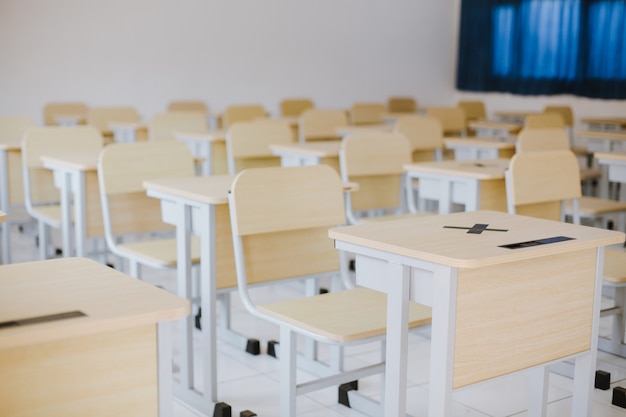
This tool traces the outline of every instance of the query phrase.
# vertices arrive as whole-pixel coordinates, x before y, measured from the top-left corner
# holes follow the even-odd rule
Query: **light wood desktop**
[[[219,174],[226,174],[228,171],[226,155],[226,132],[223,130],[216,130],[205,133],[179,132],[174,133],[176,139],[187,144],[190,148],[193,155],[202,159],[202,165],[201,174],[205,176]]]
[[[357,284],[387,293],[387,337],[384,405],[386,417],[397,417],[406,413],[407,350],[407,310],[409,300],[432,306],[432,325],[428,417],[452,417],[452,390],[520,370],[529,370],[531,378],[528,416],[544,416],[547,404],[548,377],[547,364],[573,358],[575,365],[571,416],[591,416],[591,403],[596,360],[604,246],[624,242],[624,233],[491,211],[475,211],[334,228],[329,231],[337,249],[356,254]],[[528,242],[565,235],[573,240],[535,245]],[[501,247],[516,244],[518,249]]]
[[[286,167],[295,166],[327,164],[339,171],[339,163],[338,156],[341,145],[341,141],[333,140],[335,141],[325,141],[297,143],[286,145],[269,145],[273,154],[281,157],[281,165]]]
[[[86,242],[88,237],[103,236],[104,232],[97,174],[98,152],[67,153],[42,156],[43,165],[54,172],[55,185],[59,188],[61,195],[62,225],[62,235],[63,253],[65,257],[78,256],[86,256]],[[72,239],[72,229],[75,234]]]
[[[489,138],[478,137],[474,138],[454,138],[444,139],[445,148],[454,150],[454,159],[458,161],[463,160],[470,160],[507,158],[511,158],[515,153],[515,140],[509,137],[505,138]]]
[[[0,266],[0,382],[1,395],[8,401],[0,401],[0,415],[49,416],[53,415],[72,416],[173,416],[171,385],[172,374],[170,321],[188,315],[190,309],[188,301],[91,260],[80,258],[70,258]]]
[[[433,200],[438,201],[438,214],[446,214],[451,211],[453,203],[465,205],[465,211],[486,210],[494,210],[506,212],[506,192],[504,178],[504,172],[509,163],[509,159],[495,159],[493,160],[455,161],[449,160],[409,164],[405,166],[408,209],[413,213],[425,211],[424,200]],[[413,181],[418,179],[418,190],[419,200],[416,205],[413,190],[414,186]]]

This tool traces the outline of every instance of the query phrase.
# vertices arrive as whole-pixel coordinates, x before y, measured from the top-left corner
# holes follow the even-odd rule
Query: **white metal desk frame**
[[[424,211],[424,200],[429,199],[438,201],[438,214],[447,214],[451,212],[452,207],[452,203],[464,204],[466,211],[475,211],[479,209],[480,201],[480,184],[483,179],[479,176],[460,172],[457,174],[450,173],[424,172],[412,170],[409,166],[418,164],[412,164],[406,166],[405,185],[407,197],[407,204],[410,212],[413,213]],[[418,192],[420,195],[418,204],[416,204],[413,189],[413,180],[418,179],[420,183]],[[473,163],[481,165],[490,163],[486,160],[477,160],[475,161],[464,161],[469,164]],[[504,169],[502,169],[502,176],[497,178],[492,177],[491,180],[501,179],[504,185]],[[507,198],[503,195],[503,204]],[[509,160],[499,159],[500,162]]]
[[[593,152],[600,153],[608,153],[623,149],[623,147],[626,142],[626,133],[600,131],[596,132],[592,131],[578,131],[577,136],[588,140],[588,149]],[[609,198],[609,175],[607,166],[601,166],[602,175],[599,186],[599,195],[603,198]]]
[[[2,143],[0,146],[0,209],[8,215],[10,214],[10,209],[9,174],[8,156],[9,152],[19,151],[21,147],[20,143],[10,144]],[[11,220],[8,219],[4,222],[0,223],[0,230],[2,242],[1,244],[2,248],[1,259],[2,263],[7,264],[11,263],[10,242],[10,226]]]
[[[357,262],[364,266],[357,271],[357,284],[387,293],[389,301],[387,307],[387,336],[384,408],[386,417],[404,416],[406,412],[408,305],[409,299],[417,297],[416,301],[433,306],[432,325],[428,417],[451,417],[453,367],[454,357],[457,278],[458,268],[402,254],[398,251],[377,249],[367,243],[361,244],[351,243],[335,238],[336,249],[357,254]],[[598,245],[597,249],[593,324],[589,351],[575,355],[574,394],[572,402],[572,417],[588,417],[591,413],[591,401],[597,349],[598,329],[604,248]],[[530,401],[528,415],[533,417],[546,415],[548,379],[546,364],[533,367]],[[426,274],[416,288],[410,288],[415,285],[416,270]]]

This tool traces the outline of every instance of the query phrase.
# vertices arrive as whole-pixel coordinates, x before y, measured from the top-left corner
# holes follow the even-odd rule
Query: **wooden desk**
[[[104,232],[97,174],[98,153],[81,153],[68,153],[42,156],[43,166],[54,172],[55,185],[60,189],[62,217],[62,231],[63,253],[65,257],[70,257],[75,255],[81,257],[86,256],[86,237],[103,236]],[[76,236],[73,241],[71,236],[73,228]],[[74,213],[72,213],[72,204],[74,208]]]
[[[18,324],[0,326],[0,390],[5,401],[0,401],[0,415],[49,416],[53,415],[72,416],[173,416],[171,381],[172,375],[170,321],[189,314],[189,302],[96,262],[81,257],[0,266],[0,322]],[[59,320],[28,323],[27,319],[60,314],[67,312],[83,312],[83,316]]]
[[[413,213],[424,211],[423,203],[425,199],[439,201],[438,214],[446,214],[450,212],[452,203],[463,204],[466,211],[487,210],[507,211],[504,172],[509,164],[509,159],[495,159],[493,160],[456,161],[447,160],[409,164],[405,166],[407,199],[409,210]],[[412,192],[414,180],[418,180],[419,207],[415,204],[414,193]]]
[[[603,177],[610,181],[626,184],[626,152],[622,151],[623,152],[616,152],[604,153],[602,152],[594,153],[594,157],[597,159],[603,170]],[[624,199],[625,195],[623,193],[621,199]]]
[[[505,139],[491,138],[492,139],[482,138],[454,138],[452,139],[444,139],[444,144],[446,148],[454,150],[454,156],[455,160],[474,160],[487,159],[510,158],[515,154],[515,142],[509,138]]]
[[[132,143],[138,141],[147,140],[148,126],[144,123],[118,122],[109,122],[108,127],[113,133],[114,142],[119,143]]]
[[[321,141],[317,142],[296,143],[288,145],[269,145],[273,154],[281,157],[281,165],[286,167],[293,166],[299,166],[325,164],[332,166],[339,172],[339,163],[338,156],[341,145],[341,141]]]
[[[226,152],[226,133],[222,130],[216,130],[205,133],[175,132],[176,139],[187,144],[191,150],[193,155],[203,159],[201,174],[204,176],[219,174],[226,174],[228,170]]]
[[[495,137],[493,136],[508,138],[509,136],[517,134],[522,128],[524,124],[516,123],[511,123],[494,121],[480,120],[473,121],[468,124],[469,128],[475,131],[477,136],[484,136]]]
[[[452,417],[452,390],[519,370],[531,369],[529,416],[544,416],[547,402],[548,377],[547,364],[571,358],[576,362],[571,416],[590,417],[597,348],[604,246],[624,241],[624,233],[495,212],[477,211],[334,228],[328,232],[337,249],[356,254],[357,284],[386,293],[388,297],[385,387],[384,397],[385,417],[405,416],[406,410],[408,306],[409,299],[432,306],[432,323],[428,417]],[[537,240],[555,236],[568,236],[575,240],[506,250],[499,245]],[[507,232],[485,230],[480,234],[443,226],[469,227],[486,223],[490,229],[501,229]]]
[[[618,117],[585,117],[580,119],[581,122],[587,124],[591,130],[597,129],[598,130],[617,130],[626,129],[626,118]]]
[[[20,141],[17,137],[15,141],[7,142],[0,142],[0,210],[8,214],[10,213],[12,203],[24,202],[23,189],[23,179],[21,165],[21,146]],[[12,220],[8,220],[0,224],[1,241],[2,251],[1,256],[2,263],[7,264],[11,263],[10,224]]]

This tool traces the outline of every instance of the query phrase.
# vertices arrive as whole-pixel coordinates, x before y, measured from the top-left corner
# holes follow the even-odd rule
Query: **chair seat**
[[[346,342],[381,335],[386,332],[386,309],[387,299],[386,294],[364,288],[356,288],[349,290],[329,293],[321,295],[259,306],[259,310],[277,319],[291,324],[298,328],[302,328],[337,342]],[[431,323],[431,307],[411,302],[409,314],[409,327],[415,327]]]
[[[604,272],[603,277],[604,281],[616,284],[622,284],[626,283],[626,252],[617,250],[605,249],[604,268]]]
[[[54,228],[60,228],[61,226],[62,213],[60,204],[53,204],[49,205],[36,206],[33,208],[31,215],[39,220],[40,220]]]
[[[137,258],[143,261],[164,267],[174,267],[177,263],[177,243],[175,238],[171,239],[163,239],[126,243],[117,246],[119,250],[125,252],[128,256]],[[191,238],[191,259],[192,263],[200,263],[200,239],[195,236]]]
[[[622,202],[618,201],[586,196],[584,196],[579,199],[579,209],[581,217],[597,216],[605,214],[614,213],[622,211],[626,211],[626,202]],[[571,203],[567,202],[566,209],[568,211],[572,209]]]

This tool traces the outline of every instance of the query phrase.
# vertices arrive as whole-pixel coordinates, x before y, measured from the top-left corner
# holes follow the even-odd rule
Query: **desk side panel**
[[[0,416],[19,416],[42,417],[46,416],[83,417],[115,416],[156,417],[158,413],[156,328],[155,324],[134,328],[0,350]]]
[[[453,387],[457,388],[477,382],[562,358],[588,350],[591,344],[595,277],[596,249],[573,252],[482,268],[460,270],[458,284],[454,376]]]

